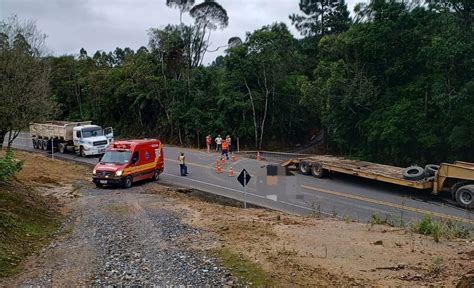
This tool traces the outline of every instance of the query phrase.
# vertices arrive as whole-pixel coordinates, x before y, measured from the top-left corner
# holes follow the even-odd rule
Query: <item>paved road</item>
[[[175,147],[165,147],[165,172],[161,177],[162,182],[201,190],[239,200],[246,200],[250,203],[287,212],[304,215],[313,214],[324,214],[366,222],[371,219],[372,215],[377,214],[383,219],[387,218],[397,224],[402,221],[406,223],[420,218],[425,214],[429,213],[434,217],[458,222],[472,229],[474,225],[474,211],[470,211],[457,207],[449,195],[433,196],[427,191],[421,191],[340,174],[332,174],[329,178],[319,179],[302,175],[288,176],[275,178],[266,176],[266,165],[279,163],[263,161],[240,157],[234,162],[227,163],[222,174],[215,173],[214,166],[218,154]],[[241,187],[235,177],[229,177],[227,171],[232,166],[236,175],[244,168],[248,170],[253,177],[250,182],[245,197]],[[180,152],[185,152],[190,174],[186,177],[179,176],[178,161],[175,160]],[[30,138],[28,133],[21,133],[14,144],[14,148],[29,150],[33,150]],[[95,165],[99,158],[83,158],[68,154],[55,153],[54,156]]]

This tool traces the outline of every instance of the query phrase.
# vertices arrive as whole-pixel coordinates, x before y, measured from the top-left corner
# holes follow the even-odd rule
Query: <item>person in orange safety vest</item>
[[[227,159],[228,161],[229,159],[228,153],[229,145],[227,141],[223,141],[222,144],[222,158],[225,155]]]

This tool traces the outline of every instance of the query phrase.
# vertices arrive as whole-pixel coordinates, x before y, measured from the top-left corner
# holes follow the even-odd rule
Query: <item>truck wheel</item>
[[[95,183],[96,187],[99,188],[103,188],[103,184],[97,183]]]
[[[154,181],[158,181],[160,176],[160,172],[159,170],[155,170],[155,172],[152,177],[153,182]]]
[[[131,176],[127,176],[123,181],[123,187],[127,189],[131,187],[133,183],[133,180]]]
[[[467,185],[460,187],[455,193],[455,199],[456,201],[461,207],[470,209],[474,208],[474,185]]]
[[[423,179],[426,176],[425,171],[422,167],[416,166],[411,166],[409,167],[404,169],[403,172],[403,176],[405,179],[415,181]]]
[[[80,156],[82,157],[86,157],[86,155],[82,146],[81,145],[79,152]]]
[[[45,151],[49,150],[48,149],[48,140],[42,140],[42,149]]]
[[[310,164],[306,161],[301,161],[299,164],[299,170],[301,174],[308,175],[311,173],[311,169]]]
[[[314,177],[319,178],[323,178],[326,174],[327,171],[324,169],[320,163],[312,163],[311,172]]]
[[[66,150],[65,144],[60,143],[59,145],[58,143],[59,152],[63,154],[67,151]]]
[[[439,169],[440,167],[439,165],[431,164],[427,164],[425,167],[425,173],[430,176],[434,176]]]

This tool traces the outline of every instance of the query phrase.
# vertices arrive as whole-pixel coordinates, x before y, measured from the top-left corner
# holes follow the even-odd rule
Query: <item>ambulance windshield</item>
[[[131,152],[129,151],[107,151],[103,156],[100,162],[105,163],[114,163],[121,164],[128,163],[130,158]]]

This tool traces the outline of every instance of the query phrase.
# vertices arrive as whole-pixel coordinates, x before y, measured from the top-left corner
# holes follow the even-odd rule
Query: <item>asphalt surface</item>
[[[259,161],[237,155],[237,161],[228,161],[223,167],[223,173],[215,173],[215,163],[218,156],[216,152],[208,153],[201,151],[176,147],[165,147],[164,151],[165,159],[165,170],[160,179],[163,183],[171,184],[196,189],[269,208],[300,215],[319,214],[366,222],[376,215],[397,225],[401,223],[407,223],[418,220],[426,214],[430,214],[435,218],[456,222],[472,230],[474,226],[474,212],[456,206],[448,193],[436,196],[431,195],[429,191],[423,191],[341,174],[331,174],[328,178],[320,179],[295,173],[293,176],[266,177],[267,165],[278,165],[277,160],[265,161],[266,155],[262,155],[264,159]],[[19,149],[33,151],[31,140],[28,133],[21,133],[15,141],[13,147]],[[90,157],[84,158],[70,154],[54,153],[53,157],[67,159],[94,165],[98,162],[98,157]],[[187,160],[189,176],[180,177],[177,158],[180,152],[184,152]],[[243,188],[237,180],[237,176],[244,168],[253,176],[243,194]],[[228,176],[228,171],[231,165],[234,171],[233,177]],[[52,152],[36,151],[50,155]],[[268,159],[276,159],[269,156]]]

